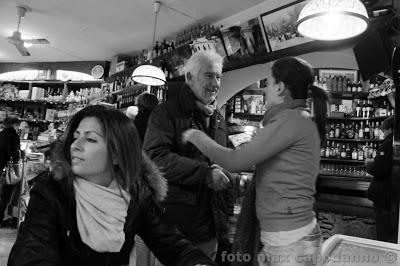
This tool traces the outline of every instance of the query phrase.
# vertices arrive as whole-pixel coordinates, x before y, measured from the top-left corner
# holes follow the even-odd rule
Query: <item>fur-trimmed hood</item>
[[[143,151],[142,156],[142,166],[140,178],[139,182],[140,181],[148,187],[153,193],[154,198],[159,201],[163,201],[167,195],[168,187],[167,181],[159,169],[151,159]],[[51,148],[51,157],[53,173],[54,173],[53,177],[59,180],[73,175],[70,164],[67,161],[63,155],[62,150],[62,146],[63,146],[61,141],[57,141]]]
[[[168,189],[168,184],[162,173],[153,161],[149,158],[145,152],[143,152],[142,161],[142,166],[143,172],[142,177],[145,184],[153,191],[154,195],[154,196],[157,200],[162,201],[166,198]]]

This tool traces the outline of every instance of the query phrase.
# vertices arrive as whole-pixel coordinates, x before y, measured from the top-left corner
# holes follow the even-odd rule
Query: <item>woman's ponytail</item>
[[[329,101],[329,97],[327,92],[321,88],[317,86],[313,85],[310,85],[310,89],[312,93],[314,105],[314,120],[316,123],[319,133],[321,141],[325,140],[326,123],[327,119],[326,120],[327,112],[327,104]]]

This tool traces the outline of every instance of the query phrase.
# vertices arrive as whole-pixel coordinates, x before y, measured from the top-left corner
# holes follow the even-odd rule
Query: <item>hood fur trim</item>
[[[168,187],[167,180],[166,180],[161,172],[154,162],[149,158],[145,152],[143,152],[142,155],[143,160],[142,161],[143,175],[142,175],[144,183],[151,189],[154,193],[155,198],[160,201],[163,201],[167,195]]]

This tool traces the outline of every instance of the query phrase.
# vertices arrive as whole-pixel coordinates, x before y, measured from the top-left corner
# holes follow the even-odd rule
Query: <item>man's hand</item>
[[[211,166],[211,176],[209,180],[208,181],[208,186],[209,188],[217,191],[220,190],[224,189],[228,187],[230,183],[230,179],[226,176],[222,169],[222,168],[215,164]]]

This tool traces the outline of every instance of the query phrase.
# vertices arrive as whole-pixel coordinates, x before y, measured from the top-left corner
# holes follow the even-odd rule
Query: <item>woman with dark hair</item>
[[[0,171],[3,171],[7,163],[11,158],[14,163],[17,163],[20,157],[20,141],[19,136],[17,132],[20,122],[18,118],[13,116],[9,116],[4,119],[3,124],[3,129],[0,133]],[[0,185],[0,227],[11,226],[15,226],[11,220],[3,221],[4,217],[5,211],[15,189],[18,189],[20,183],[12,184],[5,184],[5,179],[1,180],[0,181],[4,184]],[[14,167],[14,171],[19,175],[19,167]]]
[[[167,184],[157,168],[141,151],[140,140],[133,122],[127,117],[117,110],[112,110],[102,106],[89,106],[76,113],[70,121],[64,137],[59,146],[54,151],[53,164],[53,174],[47,178],[40,180],[31,191],[31,196],[24,222],[20,226],[18,236],[9,257],[8,265],[123,265],[128,264],[136,233],[140,235],[158,258],[166,265],[215,265],[204,254],[189,242],[171,225],[164,223],[163,214],[156,202],[166,196]]]
[[[157,98],[154,94],[146,93],[142,93],[144,94],[139,95],[137,99],[137,105],[139,110],[137,115],[136,116],[134,121],[140,137],[142,142],[143,142],[148,122],[150,116],[153,109],[157,106],[159,102]]]
[[[313,210],[317,176],[319,172],[320,154],[320,143],[324,136],[328,96],[325,91],[313,84],[313,69],[306,61],[292,57],[278,59],[272,66],[271,74],[268,78],[268,85],[265,90],[267,106],[267,110],[262,120],[263,128],[259,130],[251,141],[239,149],[231,149],[220,146],[200,131],[192,129],[185,132],[182,139],[192,143],[214,162],[226,169],[233,172],[249,169],[252,165],[256,165],[255,179],[246,197],[239,220],[233,252],[242,252],[256,256],[259,250],[248,250],[249,243],[253,243],[251,237],[255,243],[261,242],[263,246],[258,258],[260,265],[314,265],[320,251],[321,235]],[[310,91],[314,101],[314,120],[306,108],[306,101]],[[261,228],[253,230],[250,225],[257,226]],[[249,237],[246,232],[254,232]],[[247,265],[242,262],[237,262],[241,265]],[[245,224],[245,228],[240,227]]]

